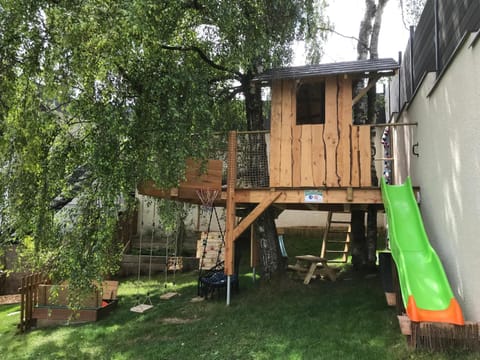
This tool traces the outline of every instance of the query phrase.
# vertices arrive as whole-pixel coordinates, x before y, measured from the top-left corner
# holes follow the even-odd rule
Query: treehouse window
[[[297,100],[296,113],[296,125],[317,124],[325,124],[325,82],[312,82],[310,83],[300,83],[297,89],[296,100]]]

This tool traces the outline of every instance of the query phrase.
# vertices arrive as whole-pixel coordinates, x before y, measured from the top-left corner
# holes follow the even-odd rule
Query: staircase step
[[[333,219],[335,212],[329,212],[327,217],[326,230],[324,233],[322,245],[321,256],[323,257],[327,257],[327,254],[332,254],[328,257],[336,256],[342,258],[335,260],[327,260],[330,261],[340,263],[344,263],[347,261],[347,257],[349,253],[350,236],[351,232],[351,220],[337,220]],[[342,250],[328,250],[328,246],[336,248],[342,248]],[[332,237],[333,239],[329,241],[328,237]],[[332,244],[340,244],[336,246]],[[339,234],[335,235],[332,234]],[[339,245],[342,244],[343,246]]]
[[[347,229],[332,229],[334,230],[329,230],[329,233],[336,233],[347,234],[351,232]]]

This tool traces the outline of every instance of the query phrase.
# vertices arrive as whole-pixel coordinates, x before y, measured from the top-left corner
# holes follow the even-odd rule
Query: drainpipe
[[[439,75],[440,71],[440,54],[439,33],[439,18],[438,9],[439,5],[438,0],[434,0],[434,33],[435,55],[435,71],[437,76]]]
[[[415,31],[414,30],[414,26],[410,26],[410,69],[411,93],[412,97],[415,89],[415,88],[414,79],[415,81],[414,70],[414,35]],[[412,99],[408,99],[409,102]]]

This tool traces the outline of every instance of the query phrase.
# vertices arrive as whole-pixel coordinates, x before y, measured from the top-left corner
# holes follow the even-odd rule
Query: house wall
[[[478,279],[478,270],[480,266],[480,243],[478,239],[478,225],[480,214],[480,45],[472,42],[475,35],[471,35],[459,50],[451,64],[437,82],[435,73],[428,74],[407,109],[400,115],[399,122],[418,122],[418,126],[395,129],[395,145],[396,151],[395,182],[401,184],[410,173],[414,185],[421,186],[421,210],[426,230],[432,245],[436,250],[443,263],[453,291],[463,310],[466,320],[480,321],[480,283]],[[411,147],[418,142],[418,158],[412,154]]]

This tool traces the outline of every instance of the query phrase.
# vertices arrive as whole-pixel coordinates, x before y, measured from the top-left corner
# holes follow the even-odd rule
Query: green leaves
[[[208,0],[200,1],[112,0],[45,1],[1,1],[0,13],[0,191],[1,241],[17,241],[26,251],[31,266],[48,271],[54,278],[65,279],[81,287],[115,270],[120,251],[115,234],[118,213],[134,206],[132,195],[139,180],[152,179],[161,187],[175,186],[184,175],[183,165],[187,157],[205,157],[212,145],[212,133],[247,126],[241,94],[252,75],[256,73],[258,64],[269,67],[287,64],[291,55],[290,45],[295,38],[318,36],[318,22],[323,20],[323,3],[318,8],[316,1],[293,1],[245,0],[234,2]],[[163,211],[184,211],[164,205]],[[164,222],[174,224],[173,219]]]

